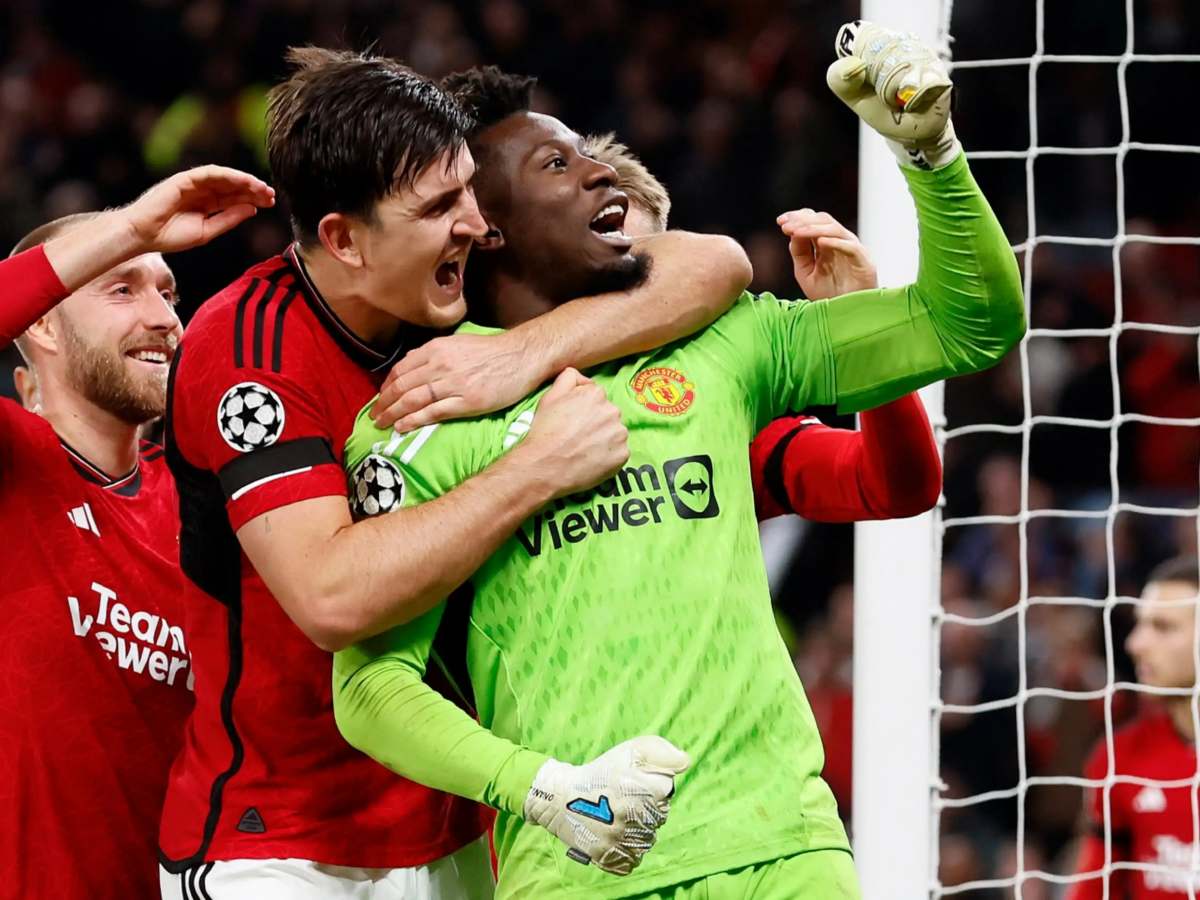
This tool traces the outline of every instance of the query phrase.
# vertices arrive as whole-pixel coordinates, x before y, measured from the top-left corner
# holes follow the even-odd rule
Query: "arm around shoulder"
[[[649,258],[649,273],[646,281],[635,289],[571,301],[512,330],[511,335],[544,361],[544,377],[570,366],[582,369],[660,347],[701,330],[730,308],[754,275],[745,251],[732,237],[672,231],[641,239],[635,249]]]

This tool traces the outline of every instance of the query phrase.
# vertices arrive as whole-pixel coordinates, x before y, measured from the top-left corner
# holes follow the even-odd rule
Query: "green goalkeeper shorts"
[[[632,900],[860,900],[861,896],[852,856],[847,851],[831,849],[806,852],[760,864],[717,874],[638,896]]]

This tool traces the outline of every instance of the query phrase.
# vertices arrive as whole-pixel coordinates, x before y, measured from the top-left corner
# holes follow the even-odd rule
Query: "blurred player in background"
[[[1067,900],[1090,900],[1106,896],[1114,900],[1169,900],[1200,890],[1200,881],[1192,868],[1196,839],[1193,814],[1194,792],[1190,784],[1169,787],[1154,784],[1114,783],[1106,801],[1103,787],[1088,789],[1084,812],[1086,825],[1075,873],[1096,873],[1096,877],[1070,886]],[[1191,692],[1195,684],[1196,608],[1200,582],[1196,557],[1170,559],[1151,572],[1136,610],[1136,625],[1126,640],[1126,649],[1135,663],[1138,683],[1149,687]],[[1158,781],[1180,781],[1194,778],[1197,764],[1192,696],[1188,694],[1153,697],[1134,721],[1116,731],[1112,738],[1115,755],[1114,774]],[[1084,777],[1103,780],[1110,773],[1107,740],[1101,740],[1085,764]],[[1157,867],[1154,871],[1117,870],[1101,877],[1106,858],[1106,833],[1110,835],[1112,862],[1131,862]]]
[[[273,191],[249,174],[212,166],[175,174],[123,209],[70,216],[42,226],[26,236],[0,268],[0,349],[15,339],[27,364],[17,382],[24,407],[0,398],[0,567],[7,620],[0,670],[0,895],[7,898],[145,898],[157,895],[156,838],[169,766],[181,744],[183,721],[192,707],[192,672],[179,599],[177,496],[159,447],[139,440],[139,427],[163,414],[167,373],[180,333],[175,279],[161,254],[204,244],[273,202]]]
[[[796,514],[817,522],[845,522],[914,516],[935,506],[941,489],[941,462],[925,410],[916,394],[911,394],[860,414],[860,431],[830,428],[811,415],[778,418],[759,433],[751,446],[751,467],[757,516],[761,520],[784,514]],[[876,269],[856,236],[827,214],[805,209],[782,214],[778,219],[789,242],[797,283],[808,299],[817,300],[878,286]],[[582,154],[613,167],[618,187],[630,198],[623,231],[636,238],[666,230],[671,200],[665,187],[628,148],[610,134],[585,138]]]
[[[377,408],[382,420],[408,429],[448,415],[470,415],[509,405],[568,364],[588,365],[671,341],[710,322],[734,300],[751,276],[743,250],[725,237],[666,235],[656,244],[653,272],[637,292],[581,300],[506,336],[423,342],[463,317],[462,272],[472,243],[486,232],[471,187],[474,163],[463,142],[468,119],[440,87],[392,60],[310,47],[292,51],[293,74],[270,93],[268,139],[272,176],[291,215],[295,242],[205,303],[192,320],[173,372],[167,428],[168,459],[180,489],[186,615],[196,667],[196,708],[169,787],[161,839],[163,896],[187,898],[194,887],[224,898],[485,897],[493,890],[486,848],[478,840],[487,822],[478,806],[399,779],[344,743],[333,722],[328,652],[413,618],[457,586],[534,511],[553,497],[595,484],[626,460],[625,431],[603,393],[579,382],[554,416],[545,416],[521,448],[439,502],[387,519],[352,524],[340,459],[355,415],[391,372],[392,397]],[[672,787],[669,774],[650,773],[648,792],[663,804]],[[625,758],[614,773],[637,783],[645,761]]]
[[[335,656],[335,701],[339,724],[350,741],[400,773],[498,806],[496,832],[502,897],[855,897],[859,889],[832,795],[819,777],[823,756],[811,713],[774,623],[757,537],[746,449],[757,430],[788,407],[837,402],[843,410],[888,401],[927,381],[991,365],[1016,342],[1025,325],[1015,258],[975,184],[948,123],[948,84],[928,50],[878,30],[829,74],[839,95],[885,135],[896,138],[923,229],[921,278],[916,285],[809,304],[746,295],[713,326],[687,341],[595,371],[630,429],[631,463],[594,491],[572,494],[533,517],[472,579],[473,597],[458,597],[412,624]],[[581,139],[556,119],[527,112],[532,81],[478,69],[448,81],[480,123],[470,143],[481,166],[476,188],[492,231],[467,272],[474,310],[503,327],[550,310],[600,268],[631,277],[637,265],[622,229],[626,212],[611,169],[580,154]],[[544,410],[563,402],[561,385],[500,415],[439,428],[422,442],[378,430],[363,412],[346,451],[357,495],[380,512],[434,498],[519,443]],[[549,826],[577,862],[592,861],[619,808],[607,787],[544,755],[583,760],[616,738],[647,731],[662,734],[697,760],[682,777],[673,812],[639,870],[621,881],[572,864],[534,823]],[[420,682],[436,636],[439,663],[460,672],[465,636],[467,674],[485,729]],[[940,78],[937,94],[901,113],[876,94],[899,66]],[[383,475],[398,488],[385,497],[377,488]]]

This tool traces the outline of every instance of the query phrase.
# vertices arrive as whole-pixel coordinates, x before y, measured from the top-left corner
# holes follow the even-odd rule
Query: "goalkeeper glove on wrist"
[[[869,22],[860,21],[842,25],[836,40],[838,59],[827,70],[827,82],[835,94],[872,128],[883,136],[902,165],[928,170],[940,168],[952,162],[962,151],[950,120],[952,83],[937,55],[914,35],[897,32]]]
[[[524,804],[524,819],[547,829],[568,846],[567,856],[586,865],[589,861],[604,871],[619,875],[629,874],[654,844],[658,830],[666,820],[675,777],[690,766],[689,756],[661,737],[643,736],[621,743],[587,764],[576,766],[551,759],[544,763],[535,777]]]

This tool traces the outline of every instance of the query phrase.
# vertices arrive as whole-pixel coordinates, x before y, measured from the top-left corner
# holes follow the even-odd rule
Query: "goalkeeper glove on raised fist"
[[[872,128],[885,138],[902,165],[924,169],[938,169],[952,162],[962,152],[950,119],[952,83],[937,55],[914,35],[897,32],[869,22],[861,21],[842,25],[834,45],[839,58],[827,70],[827,82],[835,94]]]
[[[666,820],[675,777],[690,766],[689,756],[661,737],[643,736],[623,742],[587,764],[577,766],[553,760],[544,763],[535,777],[524,804],[524,818],[549,830],[568,846],[567,856],[586,865],[589,861],[604,871],[619,875],[629,874],[654,844],[658,830]]]

